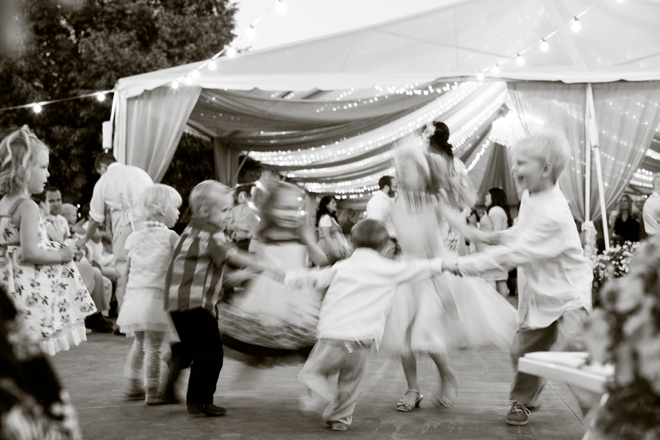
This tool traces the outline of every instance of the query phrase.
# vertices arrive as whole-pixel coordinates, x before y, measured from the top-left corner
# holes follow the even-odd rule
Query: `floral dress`
[[[26,336],[31,342],[38,343],[44,352],[51,355],[86,340],[84,318],[96,312],[96,308],[74,263],[43,265],[30,264],[23,261],[20,244],[20,233],[11,218],[15,207],[9,215],[0,216],[0,286],[5,289],[25,323],[26,329]],[[37,245],[41,248],[55,251],[61,249],[62,245],[49,241],[43,219],[40,219]]]

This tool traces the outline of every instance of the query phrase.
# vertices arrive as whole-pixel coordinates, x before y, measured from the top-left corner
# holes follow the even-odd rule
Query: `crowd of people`
[[[0,145],[0,292],[0,319],[1,360],[12,367],[13,382],[0,381],[0,394],[11,397],[1,411],[5,438],[33,438],[16,436],[29,425],[34,438],[77,437],[76,416],[45,357],[86,341],[86,327],[103,332],[115,331],[108,312],[113,298],[117,301],[116,331],[134,339],[126,360],[126,400],[143,400],[148,405],[178,404],[176,386],[181,370],[191,368],[185,399],[188,413],[197,416],[223,416],[227,411],[213,401],[225,354],[252,366],[303,363],[299,378],[306,390],[301,399],[302,410],[319,412],[332,430],[349,429],[361,384],[374,351],[400,358],[408,389],[393,406],[401,412],[415,411],[424,397],[417,375],[417,359],[427,354],[437,367],[440,386],[432,395],[433,404],[450,408],[457,399],[458,382],[451,366],[452,349],[496,346],[510,351],[515,376],[505,423],[524,426],[538,405],[543,380],[517,371],[517,360],[527,352],[551,350],[561,332],[565,350],[581,350],[581,322],[591,309],[592,273],[566,199],[557,183],[570,155],[564,139],[550,135],[529,136],[513,146],[512,174],[522,194],[515,221],[503,190],[491,188],[480,206],[462,162],[454,157],[447,125],[435,121],[424,133],[402,139],[395,150],[396,176],[383,176],[363,215],[349,208],[339,212],[335,197],[321,197],[313,222],[304,220],[306,194],[299,186],[277,179],[264,180],[251,191],[235,191],[216,181],[204,181],[195,186],[188,199],[192,219],[180,236],[173,231],[183,199],[173,187],[154,183],[144,170],[118,163],[109,152],[97,156],[96,168],[101,176],[94,189],[88,218],[78,219],[76,206],[62,203],[61,190],[48,186],[48,149],[26,126],[5,138]],[[630,197],[624,196],[612,221],[614,234],[630,241],[640,240],[639,224]],[[648,235],[660,230],[660,177],[642,215]],[[508,301],[511,272],[517,270],[518,311]],[[24,376],[40,371],[42,389],[35,389]],[[167,359],[168,372],[161,384],[161,359]]]

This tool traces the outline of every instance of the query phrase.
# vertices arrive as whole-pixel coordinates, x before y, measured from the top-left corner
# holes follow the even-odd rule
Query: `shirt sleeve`
[[[237,250],[232,244],[228,243],[224,240],[224,234],[219,233],[212,236],[209,240],[207,251],[208,253],[214,261],[216,265],[220,265],[227,261],[230,258],[237,253]]]
[[[105,203],[103,194],[103,190],[104,180],[101,178],[94,187],[93,191],[93,195],[90,204],[90,209],[89,214],[90,218],[98,223],[103,223],[105,219]]]
[[[390,205],[387,200],[383,199],[382,197],[378,197],[374,196],[367,204],[367,218],[384,222],[386,221],[389,215]]]
[[[296,270],[287,271],[285,277],[284,284],[289,289],[294,288],[309,287],[320,290],[326,289],[330,286],[336,275],[337,270],[334,266],[318,269]]]
[[[332,227],[332,220],[330,216],[329,215],[326,215],[322,216],[319,222],[319,227]]]
[[[422,281],[442,273],[442,259],[438,258],[432,260],[420,259],[405,261],[398,261],[384,260],[381,267],[385,274],[384,276],[389,277],[394,283],[398,284],[415,281]]]
[[[564,239],[560,223],[552,220],[544,221],[539,220],[535,226],[526,230],[515,228],[516,236],[503,245],[490,247],[479,253],[459,258],[457,262],[461,274],[468,276],[480,276],[496,270],[503,270],[508,271],[529,262],[554,258],[566,250],[569,244]],[[503,235],[505,237],[512,238],[510,234]]]

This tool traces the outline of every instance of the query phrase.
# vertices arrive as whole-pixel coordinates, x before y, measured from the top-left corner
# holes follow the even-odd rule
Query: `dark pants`
[[[190,367],[191,368],[186,399],[188,405],[203,404],[213,404],[213,398],[221,369],[223,365],[223,350],[216,318],[207,310],[202,308],[181,312],[171,312],[171,316],[181,341],[172,345],[172,357],[170,361],[170,374],[175,381],[180,370]]]

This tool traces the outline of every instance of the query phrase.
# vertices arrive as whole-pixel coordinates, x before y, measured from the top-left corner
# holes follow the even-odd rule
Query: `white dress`
[[[126,242],[126,247],[130,263],[128,280],[124,302],[117,320],[117,324],[123,333],[130,337],[134,336],[135,331],[153,331],[170,333],[169,339],[176,339],[173,325],[169,314],[164,309],[164,296],[165,280],[172,252],[172,238],[176,233],[168,229],[165,225],[146,221],[144,229],[131,233]]]
[[[382,346],[385,351],[398,355],[410,352],[444,353],[452,347],[476,347],[494,345],[509,349],[517,328],[515,308],[484,281],[478,278],[462,278],[447,273],[425,281],[403,284],[398,287],[386,325]],[[407,202],[403,196],[398,199],[391,214],[403,258],[457,258],[456,249],[449,251],[444,244],[447,233],[447,223],[438,219],[436,203],[432,197],[422,196],[414,202]]]
[[[266,275],[254,276],[243,292],[238,292],[218,305],[218,320],[224,344],[245,354],[262,357],[279,357],[294,354],[299,351],[308,353],[316,339],[316,330],[322,297],[321,291],[303,287],[287,289],[283,284]],[[297,241],[265,242],[253,239],[250,249],[267,265],[287,271],[307,267],[307,247]]]

